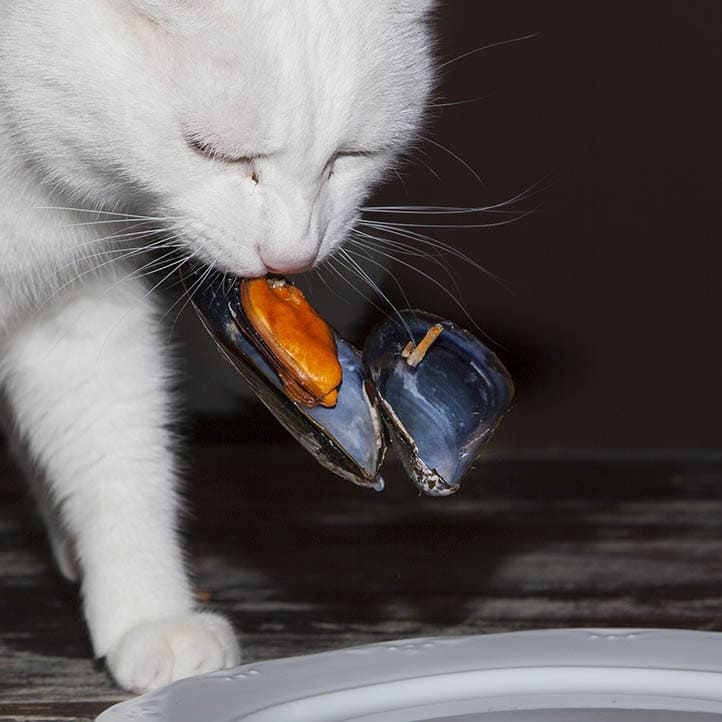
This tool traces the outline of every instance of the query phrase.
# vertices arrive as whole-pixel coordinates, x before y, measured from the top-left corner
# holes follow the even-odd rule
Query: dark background
[[[463,292],[465,308],[487,334],[517,381],[516,406],[496,435],[496,449],[555,450],[689,451],[721,449],[722,341],[718,332],[722,291],[720,284],[720,43],[722,3],[715,2],[510,2],[506,0],[447,0],[437,14],[441,63],[472,49],[534,33],[535,37],[490,47],[443,67],[437,104],[473,101],[435,109],[426,136],[460,157],[477,171],[481,183],[452,154],[424,141],[398,181],[386,186],[372,204],[481,206],[506,200],[533,186],[535,192],[512,208],[532,212],[507,225],[485,228],[415,229],[451,244],[506,281],[502,284],[459,261],[447,259]],[[399,264],[391,268],[413,303],[470,326],[456,304],[434,284]],[[416,220],[433,224],[486,224],[512,219],[510,215],[479,214],[464,216],[425,216]],[[442,269],[422,262],[419,267],[453,291]],[[389,277],[381,285],[400,306],[405,302]],[[413,222],[408,216],[375,216],[379,219]],[[317,302],[333,316],[335,303]],[[353,291],[339,283],[338,290],[353,299]],[[376,312],[371,311],[358,328],[366,328]]]

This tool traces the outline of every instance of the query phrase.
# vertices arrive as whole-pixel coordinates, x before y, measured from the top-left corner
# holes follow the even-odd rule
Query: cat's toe
[[[108,667],[119,685],[134,692],[143,693],[182,678],[234,666],[240,662],[240,650],[231,625],[223,617],[209,613],[190,613],[141,624],[132,628],[115,644],[106,657]]]

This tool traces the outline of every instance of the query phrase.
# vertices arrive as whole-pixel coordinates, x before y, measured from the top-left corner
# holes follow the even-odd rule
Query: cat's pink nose
[[[311,265],[285,265],[279,268],[274,266],[267,265],[267,273],[275,275],[287,275],[300,274],[311,269]]]
[[[315,250],[308,253],[296,253],[292,256],[281,256],[262,249],[260,253],[261,259],[270,273],[282,275],[287,274],[295,274],[304,272],[311,269],[317,257]]]

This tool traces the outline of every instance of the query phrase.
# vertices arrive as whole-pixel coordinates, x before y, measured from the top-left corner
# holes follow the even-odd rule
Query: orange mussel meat
[[[241,304],[245,315],[261,343],[264,354],[278,373],[287,394],[291,399],[307,407],[321,406],[332,407],[336,404],[342,371],[338,358],[335,337],[329,326],[314,310],[299,289],[282,279],[270,278],[245,279],[241,284]]]

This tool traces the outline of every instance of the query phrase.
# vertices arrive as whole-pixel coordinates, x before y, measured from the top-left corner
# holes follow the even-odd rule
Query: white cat
[[[142,246],[149,230],[162,230],[159,247],[180,247],[202,261],[238,275],[298,272],[324,260],[342,243],[371,187],[382,178],[417,131],[432,82],[428,18],[429,0],[0,0],[0,380],[11,411],[14,446],[26,450],[34,487],[60,569],[66,577],[81,580],[84,609],[95,653],[104,657],[118,684],[140,692],[181,677],[237,664],[240,655],[231,626],[220,616],[196,611],[176,531],[178,496],[172,434],[171,362],[151,285],[117,249]]]

